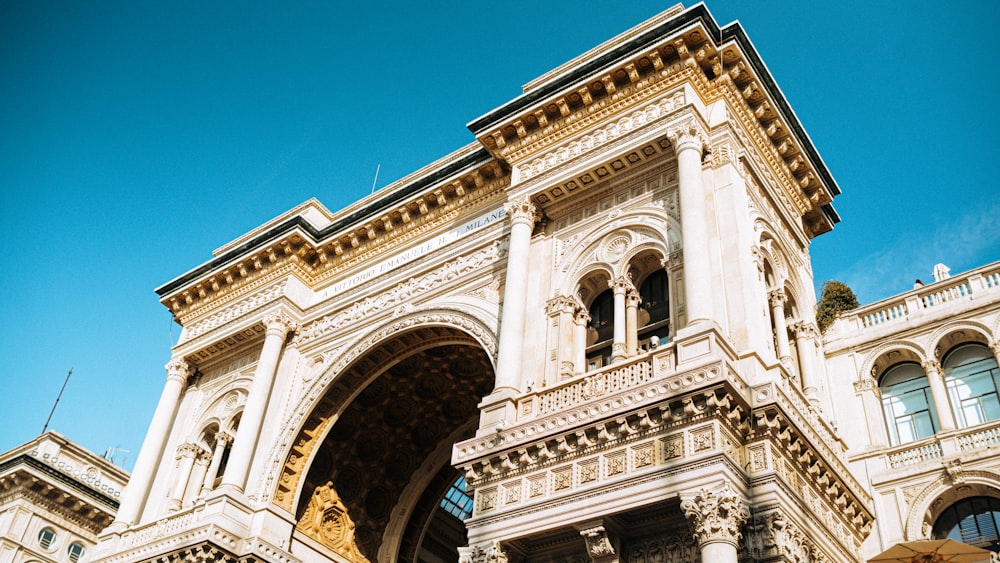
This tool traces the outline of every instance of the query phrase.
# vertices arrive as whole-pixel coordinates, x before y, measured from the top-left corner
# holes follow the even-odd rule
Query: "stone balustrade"
[[[943,308],[948,304],[968,302],[974,299],[978,300],[988,296],[994,299],[1000,299],[1000,262],[995,262],[972,271],[920,287],[885,300],[868,305],[843,314],[838,319],[839,330],[849,333],[859,333],[918,315],[929,314]]]
[[[932,437],[894,447],[883,451],[885,467],[890,470],[921,465],[930,462],[940,463],[941,458],[949,457],[958,453],[968,453],[993,447],[1000,443],[1000,420],[995,420],[987,423],[944,433],[939,433]]]

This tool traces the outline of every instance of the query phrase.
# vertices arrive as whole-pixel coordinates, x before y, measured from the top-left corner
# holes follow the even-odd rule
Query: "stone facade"
[[[50,431],[29,442],[0,455],[0,563],[43,562],[72,562],[89,561],[99,533],[113,521],[128,474],[107,460],[76,445],[57,433]]]
[[[703,6],[675,7],[531,82],[523,94],[468,125],[476,142],[334,214],[312,199],[217,250],[211,260],[156,290],[184,329],[167,366],[165,386],[116,518],[100,538],[99,561],[486,561],[862,561],[871,547],[873,489],[861,481],[864,449],[837,432],[839,385],[858,374],[840,365],[838,344],[818,334],[808,243],[839,221],[831,201],[840,191],[738,23],[720,27]],[[832,368],[822,362],[824,346],[834,346]],[[969,483],[980,478],[971,467],[962,474]]]

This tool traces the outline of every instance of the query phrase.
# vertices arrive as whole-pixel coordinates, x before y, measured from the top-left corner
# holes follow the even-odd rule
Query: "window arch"
[[[934,523],[932,530],[932,539],[951,539],[1000,553],[1000,499],[984,496],[977,496],[963,499],[953,504],[944,510]]]
[[[998,400],[998,388],[1000,388],[1000,370],[994,357],[987,347],[977,343],[970,343],[957,346],[946,354],[942,363],[944,377],[955,415],[957,425],[962,428],[1000,419],[1000,400]]]
[[[921,366],[915,363],[905,362],[891,367],[884,373],[879,384],[882,400],[882,404],[890,439],[890,443],[894,446],[932,436],[937,431],[938,425],[937,416],[931,394],[927,377]]]

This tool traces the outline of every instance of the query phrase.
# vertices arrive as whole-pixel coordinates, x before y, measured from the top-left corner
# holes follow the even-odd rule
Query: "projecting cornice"
[[[479,146],[471,145],[408,176],[332,216],[315,201],[302,205],[302,212],[287,214],[221,248],[213,259],[156,289],[161,301],[179,319],[194,312],[216,296],[240,287],[252,291],[271,281],[293,274],[307,282],[322,281],[337,271],[338,265],[346,263],[377,247],[391,231],[395,242],[408,240],[402,233],[413,232],[443,214],[457,212],[460,207],[472,204],[492,192],[496,192],[510,180],[507,168]]]
[[[674,7],[637,30],[631,30],[567,64],[530,84],[522,95],[467,125],[492,155],[516,168],[533,160],[569,138],[591,131],[602,123],[629,117],[634,110],[665,92],[687,84],[705,104],[724,98],[783,182],[782,188],[790,193],[791,199],[808,202],[801,215],[805,231],[810,238],[831,230],[839,218],[831,203],[841,191],[739,23],[734,22],[721,29],[706,7],[701,3],[679,13]]]

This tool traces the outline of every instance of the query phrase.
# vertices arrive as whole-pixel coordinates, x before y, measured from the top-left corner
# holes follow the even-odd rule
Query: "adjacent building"
[[[123,469],[75,444],[56,432],[50,431],[29,442],[0,455],[0,563],[45,562],[63,562],[78,563],[91,560],[89,555],[97,542],[98,534],[113,521],[128,474]]]
[[[958,389],[953,417],[906,430],[902,417],[886,426],[879,413],[896,412],[898,352],[925,371],[936,401],[969,377],[946,375],[984,352],[961,347],[997,344],[997,308],[971,312],[994,297],[997,269],[982,270],[950,304],[929,306],[952,282],[939,282],[898,302],[915,308],[878,322],[897,302],[842,318],[824,337],[817,330],[809,242],[834,228],[838,186],[738,22],[721,27],[702,3],[687,9],[678,5],[525,85],[523,94],[468,124],[477,141],[336,213],[310,200],[213,252],[211,259],[156,290],[184,330],[166,367],[166,382],[119,509],[96,551],[99,561],[608,562],[862,561],[891,542],[936,534],[982,498],[998,498],[988,459],[996,433],[988,397],[975,417]]]

